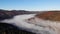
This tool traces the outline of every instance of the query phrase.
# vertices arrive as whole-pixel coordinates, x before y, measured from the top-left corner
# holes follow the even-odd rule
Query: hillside
[[[19,29],[17,26],[10,24],[3,22],[5,23],[1,22],[0,23],[0,33],[3,34],[7,34],[5,33],[12,34],[36,34],[31,32],[30,32],[23,30]],[[22,10],[18,11],[12,10],[13,11],[4,10],[0,10],[0,21],[6,19],[8,19],[12,18],[16,15],[29,14],[36,14],[28,11],[24,11]]]
[[[35,14],[40,12],[29,11],[21,10],[10,10],[12,11],[6,10],[1,10],[0,8],[0,20],[12,18],[13,16],[18,15],[29,14]]]

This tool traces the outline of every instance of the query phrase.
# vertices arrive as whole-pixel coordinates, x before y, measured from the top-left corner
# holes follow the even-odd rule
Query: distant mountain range
[[[3,13],[1,12],[11,14],[9,13],[13,14],[11,13],[16,14],[31,14],[40,13],[37,11],[32,11],[20,10],[4,10],[0,9],[0,13]]]
[[[0,20],[7,19],[9,19],[16,15],[20,15],[27,14],[36,14],[40,12],[35,11],[31,11],[19,10],[14,10],[8,11],[10,10],[4,10],[0,9]]]

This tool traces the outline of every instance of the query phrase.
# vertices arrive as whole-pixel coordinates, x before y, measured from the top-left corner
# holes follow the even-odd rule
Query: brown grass
[[[45,20],[51,20],[56,21],[60,21],[60,11],[47,11],[49,12],[40,13],[42,14],[37,14],[36,17],[41,18]]]

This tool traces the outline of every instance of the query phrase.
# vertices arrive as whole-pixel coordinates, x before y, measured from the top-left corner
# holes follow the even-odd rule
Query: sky
[[[47,10],[60,10],[60,0],[0,0],[0,9],[9,10],[25,10],[34,11]]]

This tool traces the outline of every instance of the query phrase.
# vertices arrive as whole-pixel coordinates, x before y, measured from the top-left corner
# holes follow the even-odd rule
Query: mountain
[[[8,11],[10,10],[4,10],[0,9],[0,20],[13,18],[14,16],[18,15],[29,14],[35,14],[40,12],[29,11],[21,10],[14,10]]]
[[[26,30],[22,30],[18,28],[17,27],[17,26],[10,24],[3,22],[5,23],[1,22],[0,23],[0,33],[3,34],[7,34],[5,33],[12,34],[34,34],[36,33],[25,31]],[[10,19],[17,15],[30,14],[35,14],[33,13],[28,11],[20,10],[10,10],[12,11],[4,10],[0,10],[0,21],[6,19]]]

